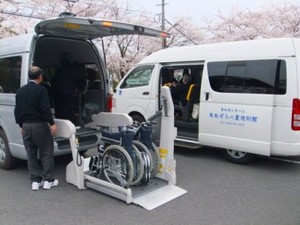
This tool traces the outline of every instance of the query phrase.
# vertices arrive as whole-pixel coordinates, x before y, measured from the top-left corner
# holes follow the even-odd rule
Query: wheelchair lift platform
[[[187,191],[177,186],[176,185],[176,161],[174,157],[174,138],[175,140],[177,130],[174,126],[174,109],[170,93],[168,88],[164,87],[162,89],[162,94],[166,100],[164,102],[164,110],[161,123],[160,138],[160,143],[159,147],[160,151],[159,169],[155,177],[150,179],[149,183],[144,185],[140,184],[125,188],[109,182],[104,179],[100,179],[90,175],[89,167],[90,159],[92,158],[84,158],[78,154],[78,145],[75,134],[76,130],[74,124],[67,120],[55,119],[58,130],[57,136],[69,139],[72,152],[72,156],[73,160],[67,165],[66,172],[66,181],[78,187],[78,189],[84,189],[89,188],[114,197],[126,202],[128,204],[132,203],[139,205],[148,210],[151,210],[176,198],[186,193]],[[93,116],[93,122],[88,126],[95,127],[116,127],[126,125],[132,125],[133,122],[131,117],[126,114],[118,113],[100,113]]]
[[[170,184],[166,181],[159,178],[152,178],[147,185],[142,185],[130,186],[130,188],[123,188],[119,186],[115,185],[104,180],[100,180],[94,177],[86,176],[86,181],[85,183],[87,187],[114,197],[124,201],[128,204],[133,203],[142,207],[148,210],[151,210],[168,202],[186,193],[184,189],[178,187],[172,184]]]

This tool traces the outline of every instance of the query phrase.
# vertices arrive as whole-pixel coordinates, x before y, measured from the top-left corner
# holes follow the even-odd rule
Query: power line
[[[22,13],[11,12],[3,10],[1,10],[0,13],[10,15],[24,17],[36,19],[42,19],[40,20],[45,19],[46,19],[45,17],[35,16],[31,14],[30,15]]]
[[[63,1],[74,3],[80,3],[85,4],[89,6],[95,6],[101,8],[111,8],[111,5],[105,4],[101,4],[93,3],[77,0],[65,0]],[[0,13],[11,15],[26,17],[33,18],[41,19],[45,19],[44,17],[36,16],[31,16],[27,14],[21,13],[12,12],[4,10],[0,10]],[[120,7],[117,8],[125,12],[129,12],[135,14],[142,15],[146,14],[150,15],[154,17],[155,15],[155,13],[144,11],[139,10],[127,9]],[[22,5],[22,7],[24,10],[25,11],[28,9],[34,10],[37,8],[26,5]],[[53,12],[52,10],[40,9],[38,10],[44,11],[47,13],[51,12],[52,14]],[[57,12],[58,15],[61,12]]]
[[[100,8],[112,8],[112,6],[108,4],[100,4],[88,2],[80,0],[63,0],[67,2],[72,2],[73,4],[73,2],[85,4],[91,6],[96,6]],[[148,14],[154,16],[155,14],[155,13],[144,11],[133,9],[126,9],[122,7],[118,7],[118,9],[123,11],[126,12],[130,12],[136,14],[142,15],[144,14]]]
[[[199,44],[197,43],[186,35],[180,30],[175,26],[177,25],[174,25],[166,19],[165,19],[168,24],[172,26],[171,27],[175,29],[176,30],[186,38],[194,44],[197,45]]]

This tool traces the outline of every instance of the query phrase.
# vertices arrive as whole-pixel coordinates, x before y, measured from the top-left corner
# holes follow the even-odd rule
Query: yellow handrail
[[[190,101],[192,91],[195,85],[196,84],[191,84],[188,91],[186,98],[187,101]]]

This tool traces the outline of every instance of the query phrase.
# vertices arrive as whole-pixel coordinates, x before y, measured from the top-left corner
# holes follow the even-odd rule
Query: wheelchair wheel
[[[147,154],[149,156],[150,164],[150,168],[152,172],[153,165],[153,161],[152,156],[148,148],[142,143],[138,141],[134,140],[133,143],[141,153],[143,152]]]
[[[124,148],[118,145],[109,145],[105,150],[103,154],[103,173],[106,179],[110,182],[123,187],[128,187],[132,182],[134,175],[134,167],[131,158],[127,152]]]
[[[151,177],[153,177],[157,174],[160,164],[160,156],[159,149],[152,141],[152,149],[151,147],[150,151],[152,158],[153,162],[153,166],[151,170]]]
[[[102,175],[102,156],[98,155],[93,155],[95,156],[92,156],[90,160],[89,165],[90,176],[100,179]]]
[[[142,183],[140,184],[147,184],[149,181],[151,177],[151,172],[150,159],[150,155],[146,154],[148,153],[142,152],[141,153],[143,159],[144,165],[144,174],[140,182]]]
[[[144,162],[141,153],[138,148],[134,145],[133,146],[133,155],[132,159],[134,168],[134,175],[133,179],[131,183],[131,185],[134,185],[141,181],[144,175]]]

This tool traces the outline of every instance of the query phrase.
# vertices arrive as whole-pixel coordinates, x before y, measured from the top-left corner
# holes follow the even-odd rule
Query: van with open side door
[[[19,128],[15,122],[14,116],[15,96],[17,89],[28,82],[28,72],[31,65],[37,65],[43,69],[43,84],[49,91],[49,96],[55,118],[70,119],[77,127],[76,135],[79,142],[79,150],[84,151],[97,146],[99,142],[99,133],[97,129],[90,127],[91,115],[101,112],[109,112],[111,107],[111,100],[109,80],[101,52],[93,39],[114,35],[127,35],[134,34],[161,37],[161,32],[154,29],[122,22],[69,16],[56,17],[42,21],[35,26],[35,33],[17,36],[0,40],[0,167],[4,169],[11,169],[16,163],[16,159],[27,159],[26,153]],[[59,155],[70,153],[69,140],[56,138],[54,154]],[[69,95],[69,102],[62,101],[64,95]],[[85,72],[92,71],[91,76]]]
[[[195,46],[172,48],[161,50],[145,58],[132,69],[120,82],[116,88],[113,101],[113,112],[126,112],[135,120],[140,122],[148,118],[161,108],[162,100],[160,94],[163,77],[168,69],[178,80],[186,70],[192,78],[188,91],[184,94],[185,104],[175,105],[175,124],[177,131],[176,144],[189,147],[210,146],[222,149],[227,159],[236,163],[246,163],[251,161],[255,155],[276,156],[293,156],[300,155],[300,39],[283,38],[279,39],[257,40],[199,45]]]

